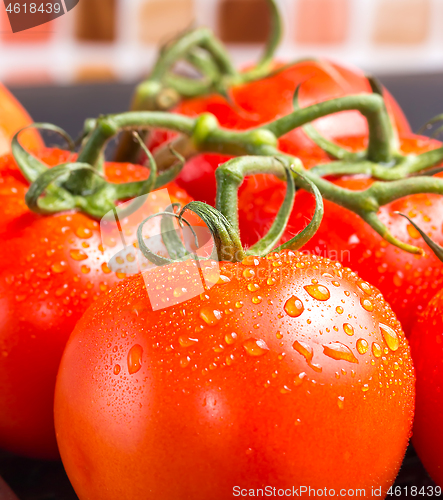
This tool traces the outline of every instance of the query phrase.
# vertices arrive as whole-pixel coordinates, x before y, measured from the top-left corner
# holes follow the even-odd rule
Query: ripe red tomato
[[[10,152],[11,148],[11,140],[18,131],[32,123],[32,120],[28,114],[21,105],[9,91],[4,86],[0,84],[0,156]],[[38,150],[43,147],[43,142],[38,132],[35,129],[26,131],[21,134],[20,141],[24,147],[33,150]]]
[[[301,84],[299,99],[300,107],[306,107],[330,99],[371,91],[367,78],[362,71],[356,68],[346,67],[324,59],[318,60],[307,60],[296,63],[267,78],[230,88],[230,102],[220,95],[216,95],[184,100],[174,111],[190,116],[195,116],[204,112],[214,113],[223,127],[242,130],[255,127],[293,112],[293,95],[297,86]],[[215,199],[215,181],[213,173],[221,161],[219,155],[199,155],[189,161],[176,182],[196,199],[210,203]],[[346,111],[324,117],[314,122],[317,129],[326,137],[332,139],[368,135],[367,122],[358,111]],[[327,158],[322,152],[305,134],[302,129],[296,129],[280,139],[280,148],[284,151],[306,160],[311,159]],[[385,91],[386,104],[396,129],[400,134],[411,133],[410,127],[402,111],[389,92]],[[150,147],[154,148],[166,140],[171,135],[163,132],[158,132],[151,138]]]
[[[436,483],[443,488],[443,433],[442,429],[443,413],[443,399],[442,395],[443,381],[443,291],[439,291],[430,302],[415,324],[410,338],[412,354],[416,370],[416,390],[417,394],[413,433],[413,441],[415,449],[428,472]]]
[[[317,489],[365,488],[368,497],[372,488],[379,488],[382,498],[397,475],[410,435],[414,402],[414,372],[407,343],[397,319],[379,292],[348,269],[326,259],[286,251],[263,258],[247,257],[241,264],[221,263],[217,285],[180,304],[153,312],[146,287],[165,297],[185,287],[189,293],[199,284],[186,274],[194,264],[187,262],[165,266],[124,280],[105,297],[91,306],[76,327],[64,353],[57,379],[55,402],[55,418],[57,437],[64,466],[80,499],[157,498],[169,500],[180,498],[224,500],[232,498],[236,488],[299,488],[302,484]],[[215,272],[216,263],[208,262],[204,266]]]
[[[389,244],[355,214],[329,201],[324,200],[325,212],[321,226],[313,238],[303,247],[303,251],[317,254],[340,261],[379,288],[398,316],[407,335],[415,319],[443,283],[443,265],[429,249],[415,229],[404,219],[392,212],[399,211],[412,217],[437,242],[443,245],[443,201],[440,195],[425,195],[408,196],[381,208],[379,215],[392,234],[401,240],[424,249],[426,253],[422,256],[411,255]],[[239,223],[242,240],[247,247],[257,242],[271,226],[286,193],[286,184],[272,176],[260,175],[246,179],[239,190]],[[297,195],[294,209],[282,240],[287,241],[304,228],[312,216],[315,206],[313,196],[301,190]],[[428,138],[410,135],[401,138],[401,151],[405,154],[418,154],[440,147],[440,142]],[[360,190],[369,187],[371,180],[363,176],[349,176],[333,181],[347,189]],[[220,155],[204,155],[193,160],[204,174],[224,161]],[[215,198],[215,180],[213,190],[207,188],[203,196],[198,186],[186,182],[182,184],[190,186],[191,196],[204,198],[206,202],[214,204]],[[339,143],[353,151],[363,150],[367,142],[364,137],[342,138]],[[326,154],[320,152],[304,160],[307,168],[319,163],[326,163],[330,161]],[[185,168],[182,176],[191,175],[198,170]],[[282,149],[290,153],[291,144],[287,141]]]
[[[325,214],[320,228],[313,238],[303,247],[303,251],[310,252],[341,261],[345,265],[350,267],[364,279],[369,281],[380,290],[397,315],[406,334],[409,335],[413,322],[439,288],[443,285],[443,264],[429,249],[418,233],[408,221],[393,213],[398,211],[410,216],[428,234],[438,243],[443,244],[443,198],[429,193],[405,197],[382,207],[379,212],[379,217],[393,235],[399,239],[410,244],[424,249],[425,255],[412,255],[389,244],[355,214],[333,203],[325,201]],[[251,218],[264,227],[271,224],[271,219],[276,215],[279,198],[283,200],[285,188],[281,187],[280,195],[276,193],[274,179],[265,179],[269,184],[263,191],[262,196],[257,196],[257,187],[250,181],[251,186],[245,186],[240,211],[242,219],[241,227],[244,240],[252,243],[256,236],[251,229]],[[314,201],[308,193],[300,192],[283,240],[287,239],[306,225],[306,219],[314,211]],[[422,137],[410,136],[402,138],[401,147],[403,154],[418,154],[438,147],[441,143]],[[359,191],[369,186],[371,182],[368,178],[345,177],[336,181],[340,186]],[[348,140],[342,143],[354,150],[361,149],[365,141],[361,138]],[[268,203],[270,192],[273,192],[273,205]]]
[[[80,213],[72,212],[49,216],[40,216],[29,211],[23,199],[28,186],[10,155],[0,159],[0,194],[2,198],[2,213],[0,217],[0,235],[2,242],[0,253],[0,406],[0,447],[23,455],[45,458],[54,458],[58,456],[53,420],[53,395],[57,370],[65,344],[76,323],[88,306],[125,275],[121,272],[112,273],[106,264],[112,256],[111,250],[103,249],[98,222]],[[106,175],[109,180],[117,183],[141,180],[147,177],[147,168],[128,164],[106,164]],[[51,166],[68,161],[69,152],[57,150],[45,150],[40,157]],[[173,183],[168,188],[173,201],[188,203],[190,198]],[[149,201],[153,213],[158,212]]]

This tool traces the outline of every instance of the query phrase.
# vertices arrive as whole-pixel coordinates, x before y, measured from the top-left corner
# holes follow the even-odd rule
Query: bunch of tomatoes
[[[236,261],[205,261],[197,274],[194,259],[171,261],[149,270],[149,289],[160,297],[187,298],[155,308],[143,272],[130,276],[123,268],[115,270],[110,264],[116,255],[102,243],[99,220],[75,209],[47,215],[30,210],[25,200],[30,178],[9,153],[0,158],[0,194],[2,198],[0,278],[0,447],[15,453],[46,459],[61,458],[80,500],[141,498],[158,499],[223,500],[237,496],[289,495],[303,487],[348,498],[363,490],[366,496],[387,496],[400,467],[410,436],[428,472],[439,486],[443,486],[443,395],[443,265],[424,242],[412,221],[437,243],[443,243],[443,199],[437,194],[412,194],[381,207],[378,216],[397,239],[423,249],[423,254],[410,254],[388,243],[357,215],[330,201],[325,201],[323,221],[313,238],[299,251],[280,249],[261,256],[246,254]],[[171,111],[189,117],[211,112],[226,129],[247,130],[293,112],[293,92],[300,83],[300,107],[347,95],[372,92],[369,82],[361,72],[326,61],[304,61],[281,67],[262,78],[231,86],[228,97],[213,93],[183,100]],[[247,177],[239,189],[239,233],[245,248],[253,246],[270,228],[285,197],[286,183],[267,174]],[[230,158],[216,153],[198,153],[188,160],[178,177],[167,185],[172,203],[184,206],[195,200],[214,205],[216,197],[216,168]],[[358,111],[346,111],[320,119],[313,124],[326,138],[352,151],[361,151],[367,143],[367,124]],[[413,134],[396,101],[385,91],[385,101],[403,155],[418,154],[441,147],[437,141]],[[298,157],[308,169],[332,160],[300,127],[279,139],[279,151]],[[283,244],[304,228],[316,209],[313,195],[301,190],[280,240]],[[51,167],[76,161],[75,153],[39,146],[39,135],[34,132],[21,140],[40,164]],[[142,164],[107,162],[102,175],[113,184],[145,181],[150,173]],[[330,178],[335,185],[359,192],[374,183],[370,176],[349,174]],[[175,138],[169,133],[156,129],[146,141],[153,152]],[[158,210],[154,195],[145,208],[150,214]],[[217,271],[209,287],[201,277]],[[144,233],[155,237],[157,226]]]

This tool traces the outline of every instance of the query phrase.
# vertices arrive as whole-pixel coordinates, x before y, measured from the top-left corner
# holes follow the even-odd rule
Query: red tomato
[[[193,264],[187,262],[154,269],[152,274],[128,278],[89,308],[74,330],[62,359],[56,385],[55,416],[57,437],[64,465],[80,500],[134,498],[212,500],[230,500],[236,488],[298,488],[305,484],[317,489],[365,488],[368,497],[372,488],[379,488],[382,498],[397,475],[410,435],[414,402],[414,372],[407,343],[397,319],[379,292],[348,269],[326,259],[287,252],[262,258],[249,257],[239,264],[221,263],[218,284],[185,302],[166,309],[152,311],[146,285],[165,296],[183,287],[192,292],[200,284],[187,274]],[[216,264],[209,262],[203,265],[213,270]]]
[[[80,213],[72,212],[44,217],[30,212],[23,199],[28,186],[11,157],[6,156],[0,159],[0,193],[2,197],[2,214],[0,218],[0,237],[2,241],[0,252],[0,407],[0,447],[28,456],[50,458],[58,457],[53,421],[53,395],[57,370],[65,344],[76,323],[88,306],[125,275],[121,272],[112,273],[106,264],[113,254],[103,249],[98,222]],[[147,171],[144,167],[127,164],[106,164],[106,175],[109,181],[119,183],[146,179]],[[70,153],[58,150],[45,150],[41,156],[48,164],[53,165],[67,161]],[[174,201],[186,203],[191,199],[173,183],[168,189]],[[152,213],[158,211],[151,205]]]
[[[230,102],[220,95],[184,100],[174,111],[190,116],[195,116],[204,112],[211,112],[217,117],[222,126],[233,129],[246,129],[255,127],[293,112],[293,95],[297,86],[302,84],[299,96],[300,107],[306,107],[329,99],[371,91],[367,78],[362,71],[356,68],[347,67],[322,59],[298,62],[272,76],[253,82],[230,88]],[[212,172],[219,164],[220,156],[202,155],[190,160],[177,180],[178,184],[185,189],[195,198],[210,203],[215,197],[215,180]],[[346,111],[324,117],[314,122],[317,129],[326,137],[332,139],[368,135],[367,122],[358,111]],[[281,149],[303,159],[313,158],[325,158],[321,151],[304,133],[302,129],[296,129],[282,138],[280,142]],[[390,115],[398,132],[402,134],[411,132],[409,125],[402,111],[389,92],[385,91],[386,103]],[[172,135],[161,131],[151,137],[150,147],[154,148]]]
[[[417,375],[416,387],[417,395],[413,433],[413,440],[414,446],[421,460],[434,481],[443,488],[443,433],[442,429],[443,413],[443,399],[442,395],[443,381],[443,291],[439,291],[419,317],[410,336],[411,348]]]
[[[32,119],[30,117],[21,105],[15,98],[4,86],[0,84],[0,156],[10,152],[11,140],[18,131],[32,123]],[[44,146],[39,133],[35,130],[29,130],[20,135],[20,142],[26,149],[37,150]]]
[[[399,239],[410,244],[424,249],[425,255],[412,255],[388,243],[356,215],[330,202],[325,201],[325,215],[319,230],[312,239],[303,247],[303,251],[315,253],[334,259],[340,260],[344,265],[349,266],[381,291],[397,315],[406,334],[409,335],[413,322],[439,288],[443,285],[443,265],[429,249],[418,233],[408,221],[393,212],[398,211],[410,216],[428,234],[438,243],[443,244],[443,199],[440,195],[423,194],[408,196],[382,207],[379,212],[379,217],[393,235]],[[266,227],[271,221],[269,205],[259,206],[260,201],[257,197],[257,187],[245,187],[241,210],[243,232],[242,237],[251,242],[255,236],[251,231],[247,236],[248,227],[251,227],[250,218],[255,216]],[[287,228],[284,240],[288,239],[290,235],[304,227],[314,208],[312,196],[300,191],[293,214]],[[401,149],[404,154],[418,154],[438,147],[441,143],[422,137],[410,136],[402,139]],[[370,179],[345,177],[335,182],[346,188],[357,190],[364,189],[370,185]],[[362,138],[345,142],[353,150],[359,149],[365,144]],[[269,192],[272,188],[268,186],[260,199],[268,200]],[[284,195],[284,188],[280,188],[281,201]],[[254,197],[255,210],[250,201]],[[274,191],[274,199],[277,203],[277,195]]]
[[[355,214],[325,199],[325,213],[321,226],[313,238],[304,246],[303,251],[317,254],[340,261],[379,288],[401,321],[404,331],[408,335],[415,319],[443,283],[443,265],[429,249],[415,229],[403,218],[392,212],[399,211],[412,217],[435,241],[443,246],[443,200],[440,195],[425,195],[408,196],[381,208],[379,215],[392,234],[401,240],[424,249],[426,253],[422,256],[409,254],[389,244]],[[270,228],[285,195],[287,185],[272,176],[264,175],[246,178],[239,191],[239,221],[242,240],[246,246],[251,246]],[[282,240],[286,241],[303,229],[312,216],[314,208],[313,196],[301,190],[297,195],[293,211]],[[409,136],[401,138],[401,151],[405,154],[419,154],[440,146],[439,141],[417,136]],[[369,187],[371,181],[363,176],[355,177],[344,177],[333,182],[349,189],[360,190]],[[192,160],[202,168],[215,168],[225,160],[218,155],[206,155]],[[364,137],[340,139],[339,143],[353,151],[363,150],[367,142]],[[304,161],[307,168],[319,163],[326,163],[330,161],[325,153],[319,153]],[[202,194],[198,186],[186,182],[182,184],[189,186],[191,196],[198,197]],[[213,191],[206,189],[204,200],[212,204],[215,200],[215,181]],[[198,171],[186,167],[181,177],[192,174]],[[286,142],[281,149],[291,153],[291,142]]]

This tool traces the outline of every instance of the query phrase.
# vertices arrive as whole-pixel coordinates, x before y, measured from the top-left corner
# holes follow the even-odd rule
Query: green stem
[[[292,130],[324,116],[342,111],[357,110],[367,119],[369,130],[369,142],[367,156],[368,159],[377,163],[389,163],[396,151],[393,138],[392,129],[383,98],[377,94],[363,94],[338,98],[298,110],[267,125],[265,128],[271,132],[277,137],[281,137]]]
[[[42,130],[49,130],[57,133],[63,137],[66,141],[70,150],[74,151],[74,142],[67,132],[60,128],[54,125],[46,123],[35,123],[22,129],[14,135],[11,144],[11,149],[16,162],[25,178],[31,183],[37,180],[37,178],[48,170],[48,166],[39,160],[22,147],[19,141],[19,137],[22,132],[31,128]]]
[[[271,174],[282,180],[286,179],[285,167],[277,158],[260,156],[252,157],[243,157],[235,158],[219,166],[216,172],[217,190],[216,207],[231,223],[233,227],[237,232],[239,231],[238,216],[238,190],[244,179],[247,176],[259,174]]]
[[[403,217],[407,219],[412,226],[417,230],[425,242],[431,249],[438,259],[443,262],[443,248],[431,239],[413,220],[406,215],[400,212],[394,212],[394,213]]]
[[[284,233],[293,209],[296,191],[295,186],[294,179],[289,168],[283,167],[285,168],[287,187],[285,198],[268,233],[254,245],[248,249],[247,254],[252,255],[257,255],[262,256],[267,254],[273,250],[280,240]]]
[[[243,249],[238,232],[227,217],[215,208],[202,202],[195,201],[185,205],[178,216],[182,217],[187,210],[194,212],[203,220],[213,236],[219,261],[239,262],[243,260],[246,255]]]
[[[310,187],[310,192],[315,196],[315,209],[313,217],[309,224],[297,235],[282,245],[275,249],[276,252],[286,249],[297,250],[302,247],[314,236],[321,224],[324,213],[324,206],[322,197],[320,192],[313,182],[308,179],[302,174],[296,172],[296,175],[303,179]]]
[[[270,36],[266,45],[265,50],[259,62],[253,69],[242,74],[242,82],[244,83],[260,79],[268,75],[273,62],[274,56],[277,49],[281,42],[283,30],[283,24],[279,8],[275,0],[268,0],[268,4],[270,11],[271,27],[270,32]]]

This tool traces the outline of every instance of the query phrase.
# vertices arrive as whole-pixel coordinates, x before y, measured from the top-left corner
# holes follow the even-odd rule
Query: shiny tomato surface
[[[112,255],[112,248],[103,248],[99,223],[82,213],[71,212],[48,216],[37,215],[26,207],[24,196],[29,186],[21,174],[12,158],[8,155],[0,158],[0,195],[2,199],[2,212],[0,219],[0,315],[0,447],[21,454],[34,457],[53,458],[58,456],[53,420],[53,397],[56,373],[65,344],[76,323],[88,306],[102,295],[107,294],[110,287],[125,277],[124,270],[114,272],[107,266]],[[141,166],[111,163],[106,165],[105,172],[109,181],[117,183],[141,180],[147,177],[147,170]],[[51,166],[70,160],[70,153],[58,150],[43,150],[39,156]],[[172,184],[168,187],[172,200],[185,203],[191,200],[177,185]],[[152,200],[145,209],[156,214],[157,208]]]
[[[201,264],[206,275],[212,271],[215,285],[199,294],[200,280],[193,280],[193,262],[173,264],[122,281],[109,295],[94,302],[77,325],[63,356],[56,385],[55,416],[57,437],[64,465],[80,500],[116,500],[120,498],[218,500],[232,499],[236,487],[251,490],[270,486],[284,489],[308,485],[316,489],[345,489],[344,498],[352,498],[354,488],[364,488],[368,497],[374,487],[384,496],[397,475],[410,435],[414,404],[414,372],[407,342],[397,319],[379,292],[349,269],[328,260],[286,251],[263,258],[249,257],[239,264],[221,263],[219,276],[216,262]],[[195,291],[194,297],[168,308],[167,296],[179,297],[183,290]],[[165,299],[164,307],[153,311],[151,300],[158,295]]]
[[[417,396],[414,422],[413,439],[414,446],[429,474],[439,486],[443,487],[443,432],[442,428],[443,414],[443,315],[443,293],[441,289],[430,302],[415,324],[410,339],[413,358],[416,369],[417,379],[416,386]]]

